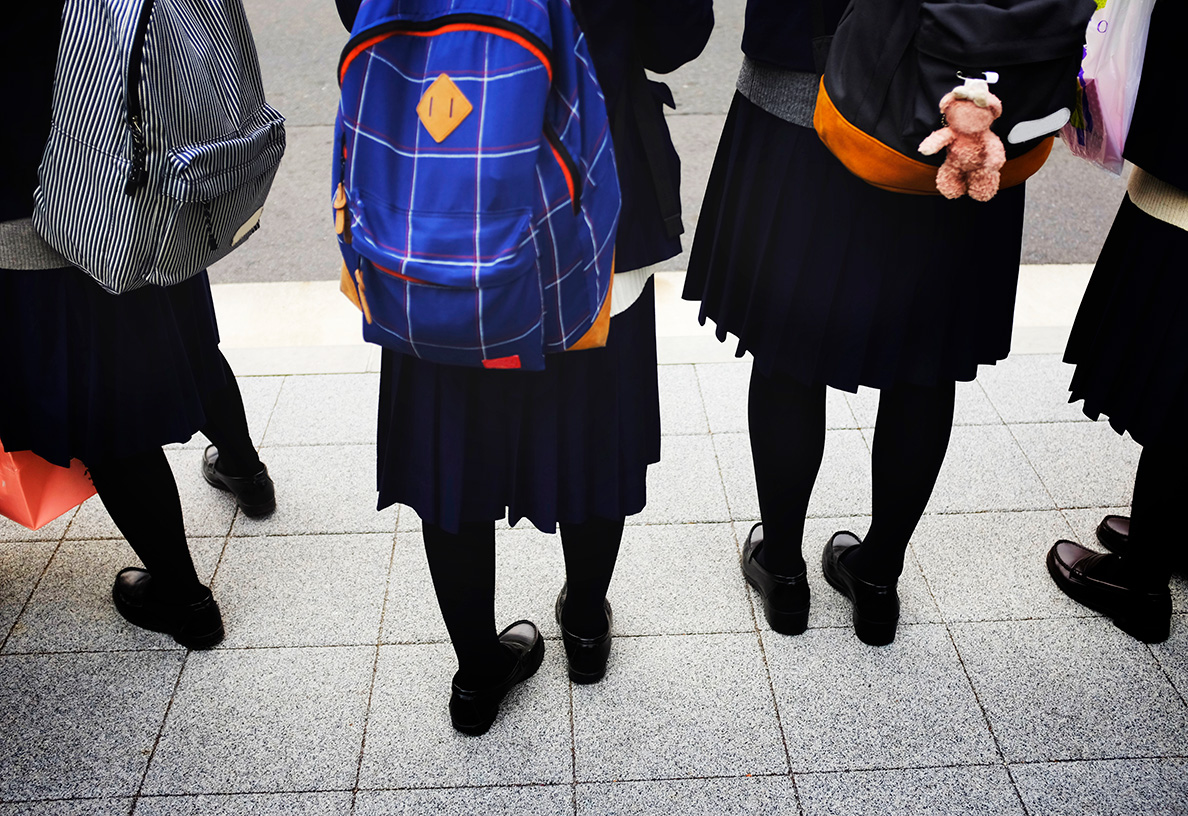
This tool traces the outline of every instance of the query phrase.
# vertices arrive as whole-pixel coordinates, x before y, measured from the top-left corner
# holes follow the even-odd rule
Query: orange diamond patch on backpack
[[[473,109],[473,106],[449,76],[443,73],[430,85],[417,106],[418,116],[434,140],[440,143],[454,131]]]

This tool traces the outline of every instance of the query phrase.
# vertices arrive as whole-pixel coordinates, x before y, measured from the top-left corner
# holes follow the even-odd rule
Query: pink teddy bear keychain
[[[956,199],[965,194],[978,201],[989,201],[999,189],[1000,171],[1006,160],[1005,149],[1001,140],[989,127],[1002,113],[1002,101],[990,91],[986,79],[966,79],[964,85],[956,87],[942,98],[939,106],[946,126],[930,134],[918,147],[923,155],[932,155],[947,146],[947,155],[937,174],[936,183],[938,191],[947,198]]]

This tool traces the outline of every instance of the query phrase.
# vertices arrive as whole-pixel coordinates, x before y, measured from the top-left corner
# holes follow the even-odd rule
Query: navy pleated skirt
[[[881,388],[904,382],[930,386],[941,382],[973,380],[979,364],[995,363],[1009,354],[1020,255],[1024,200],[1023,186],[1002,190],[988,203],[892,193],[870,186],[847,171],[822,144],[814,131],[776,118],[736,93],[722,134],[693,243],[684,298],[702,301],[701,320],[714,320],[721,341],[729,332],[738,338],[738,355],[750,350],[764,374],[785,373],[806,384],[823,384],[854,392],[861,385]]]
[[[227,384],[209,285],[205,272],[170,288],[150,286],[117,296],[105,292],[79,269],[73,268],[33,271],[0,270],[0,438],[7,450],[31,450],[55,464],[66,465],[75,457],[88,465],[135,454],[172,442],[184,442],[205,424],[203,398]]]
[[[1188,413],[1188,266],[1188,232],[1156,219],[1139,209],[1127,196],[1123,201],[1098,260],[1078,312],[1064,358],[1076,366],[1070,389],[1070,402],[1084,399],[1083,412],[1093,420],[1104,414],[1117,432],[1127,432],[1142,445],[1159,439],[1164,433],[1183,433],[1180,424]]]
[[[461,523],[492,521],[507,516],[512,525],[524,517],[545,533],[554,531],[558,522],[581,523],[592,517],[616,519],[640,512],[646,503],[646,470],[660,455],[654,285],[650,280],[639,300],[612,320],[606,348],[550,355],[542,372],[491,370],[435,364],[387,350],[382,355],[379,407],[377,476],[380,510],[397,502],[412,507],[423,520],[455,533]]]

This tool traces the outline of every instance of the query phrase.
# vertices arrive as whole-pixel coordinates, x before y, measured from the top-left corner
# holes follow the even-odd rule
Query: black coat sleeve
[[[668,73],[693,60],[701,53],[709,39],[714,23],[712,0],[642,0],[638,7],[638,43],[645,68],[658,73]]]
[[[337,9],[343,24],[348,31],[351,30],[361,2],[361,0],[336,0]]]

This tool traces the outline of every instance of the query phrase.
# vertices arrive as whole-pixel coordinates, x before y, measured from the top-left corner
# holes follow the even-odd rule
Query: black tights
[[[1182,559],[1179,550],[1182,546],[1177,521],[1179,505],[1188,487],[1185,465],[1188,446],[1177,434],[1170,434],[1145,444],[1141,453],[1134,486],[1129,533],[1131,546],[1121,561],[1125,569],[1136,583],[1154,588],[1166,587],[1170,578],[1171,563]]]
[[[902,384],[881,391],[872,456],[873,486],[872,524],[861,548],[849,555],[846,563],[858,576],[875,583],[891,583],[900,575],[908,542],[929,500],[948,446],[953,416],[955,384],[948,381],[932,388]],[[749,395],[749,426],[764,536],[762,559],[766,568],[779,575],[795,575],[805,569],[801,546],[809,498],[820,466],[825,440],[825,386],[805,386],[787,376],[767,377],[753,367]]]
[[[188,547],[177,485],[164,451],[157,448],[134,455],[86,463],[99,496],[112,519],[154,579],[155,584],[181,600],[196,599],[206,593],[197,576]],[[236,475],[255,474],[261,467],[249,434],[241,395],[230,367],[223,359],[228,385],[213,394],[203,405],[208,420],[202,431],[218,448],[220,470]]]
[[[431,524],[424,524],[422,533],[438,602],[459,663],[458,682],[465,687],[479,687],[502,679],[510,670],[512,657],[497,641],[494,607],[495,587],[495,531],[493,522],[463,523],[456,535]],[[595,636],[605,631],[603,603],[612,575],[623,531],[623,519],[611,520],[592,518],[582,524],[560,524],[568,585],[568,598],[562,614],[565,628],[578,636]]]
[[[201,431],[219,451],[217,469],[224,474],[238,476],[253,476],[263,468],[249,434],[243,401],[234,374],[224,357],[223,362],[227,385],[207,398],[203,405],[207,420]]]

